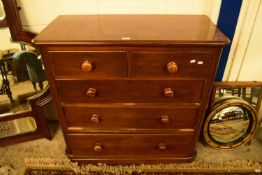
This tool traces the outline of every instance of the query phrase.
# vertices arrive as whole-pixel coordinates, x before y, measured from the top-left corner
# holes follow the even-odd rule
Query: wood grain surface
[[[60,16],[38,35],[33,41],[41,47],[41,52],[51,91],[56,100],[59,118],[67,147],[66,152],[71,160],[86,163],[128,164],[135,163],[160,163],[192,161],[196,154],[195,148],[197,143],[208,104],[217,67],[222,49],[229,41],[212,22],[206,16],[192,15],[77,15],[75,16]]]
[[[83,43],[112,44],[137,44],[141,43],[146,44],[152,44],[156,43],[167,44],[212,44],[225,45],[229,41],[223,34],[209,19],[207,16],[201,15],[73,15],[69,16],[60,16],[39,34],[33,41],[36,44],[45,44],[49,43],[56,44],[79,44]]]

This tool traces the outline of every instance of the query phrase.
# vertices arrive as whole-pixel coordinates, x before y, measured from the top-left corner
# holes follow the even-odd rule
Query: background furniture
[[[10,83],[7,77],[7,75],[8,71],[6,67],[7,65],[6,63],[11,59],[9,58],[1,58],[0,61],[0,70],[1,74],[2,78],[1,76],[2,81],[0,85],[1,85],[0,91],[0,95],[2,95],[6,94],[12,103],[13,100],[12,95],[12,93],[10,87]]]
[[[222,48],[228,43],[227,39],[206,16],[146,15],[98,15],[80,16],[60,16],[32,41],[41,48],[41,52],[52,94],[55,98],[58,109],[61,124],[67,147],[67,154],[71,159],[86,163],[94,163],[103,162],[111,164],[149,163],[183,161],[192,161],[196,154],[195,148],[208,103],[217,66]]]
[[[41,90],[43,90],[43,81],[47,80],[46,79],[45,73],[43,69],[42,62],[39,58],[38,60],[38,56],[36,53],[28,51],[18,51],[20,52],[16,52],[13,56],[14,61],[19,62],[17,63],[22,63],[26,64],[27,70],[31,81],[35,90],[36,90],[36,83],[38,83]]]
[[[14,62],[12,58],[13,54],[19,51],[18,49],[6,49],[8,50],[4,50],[3,58],[6,58],[10,60],[7,62],[6,63],[7,74],[12,74],[13,77],[12,77],[16,83],[19,82],[25,81],[29,79],[28,70],[27,72],[26,64],[22,63]]]

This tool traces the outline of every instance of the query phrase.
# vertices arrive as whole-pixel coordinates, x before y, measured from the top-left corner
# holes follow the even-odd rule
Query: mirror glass
[[[37,128],[37,126],[34,118],[32,117],[23,117],[25,118],[21,118],[7,121],[0,122],[0,138],[4,138],[18,135],[23,134],[25,134],[30,132],[34,132]]]
[[[0,111],[0,118],[3,117],[7,118],[21,113],[27,112],[32,110],[28,98],[34,95],[39,93],[47,87],[47,83],[44,71],[40,57],[35,52],[34,48],[25,45],[26,50],[26,54],[17,55],[22,52],[19,45],[10,44],[10,40],[0,40],[4,42],[1,46],[5,46],[5,48],[1,47],[0,50]],[[36,129],[36,125],[33,116],[29,115],[32,117],[27,117],[20,119],[14,119],[14,116],[11,121],[0,122],[0,138],[14,136],[14,135],[23,134],[30,132],[34,132]],[[8,34],[5,38],[9,38]],[[11,132],[8,134],[9,130]]]
[[[251,123],[252,124],[249,112],[248,110],[239,106],[230,106],[226,108],[224,108],[217,112],[211,120],[209,126],[209,133],[211,137],[214,141],[219,143],[222,144],[227,144],[234,143],[238,141],[243,137],[244,137],[248,134]]]
[[[5,12],[3,6],[2,1],[0,1],[0,20],[3,20],[5,17]]]
[[[257,108],[257,107],[259,100],[260,95],[261,87],[217,87],[216,89],[215,96],[215,100],[221,97],[230,96],[234,96],[239,97],[243,99],[249,103],[254,107]]]
[[[13,114],[26,111],[31,110],[31,107],[27,99],[32,96],[38,93],[47,86],[47,82],[42,65],[41,60],[35,56],[31,57],[36,53],[30,52],[29,56],[27,55],[19,57],[19,59],[14,59],[14,55],[21,52],[20,50],[16,49],[9,49],[2,51],[0,59],[0,68],[1,72],[0,81],[0,115],[10,113],[8,114]]]
[[[35,90],[32,81],[36,76],[34,71],[29,72],[28,70],[31,70],[29,66],[26,65],[26,63],[21,63],[13,60],[12,55],[16,52],[11,52],[7,54],[3,54],[3,56],[0,60],[1,73],[0,82],[0,88],[1,86],[0,93],[1,98],[0,101],[0,115],[9,113],[13,114],[26,111],[31,110],[31,107],[27,99],[32,96],[40,92],[41,89],[37,86],[37,82],[35,86],[36,88]],[[44,87],[47,86],[47,81],[44,82]]]

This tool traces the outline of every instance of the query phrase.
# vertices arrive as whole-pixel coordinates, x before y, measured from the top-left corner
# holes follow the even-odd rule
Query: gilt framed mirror
[[[203,131],[205,142],[210,146],[217,149],[225,150],[235,148],[240,146],[246,144],[251,141],[256,131],[259,122],[257,116],[258,111],[260,107],[262,90],[262,82],[218,82],[214,84],[214,85],[210,108],[203,126]]]

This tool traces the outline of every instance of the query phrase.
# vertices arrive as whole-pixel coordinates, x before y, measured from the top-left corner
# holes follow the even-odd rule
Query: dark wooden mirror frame
[[[2,138],[0,140],[0,146],[4,146],[7,145],[21,142],[31,140],[42,138],[46,138],[50,140],[51,138],[50,134],[47,127],[47,122],[45,118],[45,114],[43,110],[44,106],[52,101],[52,96],[51,96],[48,88],[47,88],[43,91],[33,96],[29,97],[29,99],[28,100],[31,106],[31,110],[26,111],[18,113],[10,114],[1,116],[0,118],[0,122],[8,121],[21,118],[28,117],[32,117],[34,118],[37,125],[36,131],[25,134],[18,135]]]
[[[10,32],[12,39],[13,42],[24,42],[28,44],[32,45],[31,41],[36,35],[36,34],[29,32],[23,29],[20,17],[19,12],[20,7],[17,6],[17,4],[16,0],[1,0],[3,4],[5,13],[5,17],[4,19],[0,21],[0,27],[9,27]]]
[[[21,118],[29,116],[33,117],[36,121],[37,127],[36,131],[30,133],[13,136],[0,139],[0,146],[12,144],[41,138],[46,138],[50,140],[51,138],[48,128],[46,119],[44,111],[44,107],[48,104],[52,102],[53,98],[50,94],[49,86],[43,91],[33,96],[28,99],[32,110],[14,114],[0,116],[0,122]],[[0,0],[2,1],[5,13],[5,18],[0,21],[0,28],[4,27],[8,27],[10,31],[11,37],[13,42],[17,42],[21,43],[22,42],[33,46],[32,39],[37,35],[27,31],[22,28],[21,20],[19,15],[19,11],[20,7],[17,6],[16,0]]]

